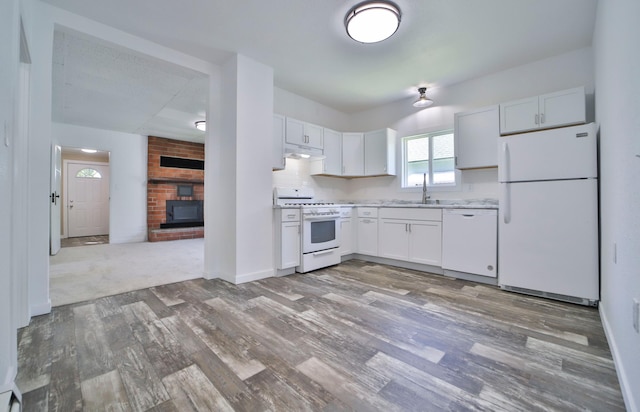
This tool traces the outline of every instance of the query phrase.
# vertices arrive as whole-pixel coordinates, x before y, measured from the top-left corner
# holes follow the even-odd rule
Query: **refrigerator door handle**
[[[499,164],[500,182],[505,182],[509,181],[509,150],[508,143],[503,141],[502,146],[500,153],[501,158]]]
[[[509,224],[511,220],[510,201],[510,185],[502,182],[502,193],[500,205],[500,209],[502,210],[504,224]]]

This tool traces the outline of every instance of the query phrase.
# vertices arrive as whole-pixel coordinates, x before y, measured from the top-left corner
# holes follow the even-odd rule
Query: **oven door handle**
[[[312,252],[312,255],[317,256],[323,255],[326,254],[332,253],[334,252],[334,248],[330,249],[329,249],[321,251],[316,252]]]
[[[308,221],[327,221],[336,220],[340,217],[338,216],[305,216],[304,215],[303,220]]]

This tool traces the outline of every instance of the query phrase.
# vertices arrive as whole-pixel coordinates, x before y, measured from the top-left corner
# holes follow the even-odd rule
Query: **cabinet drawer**
[[[385,219],[421,220],[438,221],[442,221],[442,210],[439,208],[380,208],[379,217]]]
[[[281,220],[282,222],[291,221],[299,221],[300,219],[300,209],[281,209]]]
[[[352,207],[341,207],[340,210],[340,214],[341,218],[348,218],[352,217]]]
[[[358,217],[371,218],[377,218],[378,216],[378,208],[368,207],[361,207],[357,208]]]

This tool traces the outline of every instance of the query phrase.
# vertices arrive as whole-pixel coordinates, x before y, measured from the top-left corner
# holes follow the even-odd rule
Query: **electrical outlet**
[[[634,329],[636,333],[640,333],[640,299],[636,298],[637,299],[633,299],[633,323]]]

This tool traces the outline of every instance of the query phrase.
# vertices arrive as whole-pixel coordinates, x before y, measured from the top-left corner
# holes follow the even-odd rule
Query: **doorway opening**
[[[91,153],[78,148],[62,147],[62,182],[61,205],[61,247],[67,247],[93,245],[109,243],[109,227],[110,215],[109,201],[110,197],[109,190],[110,171],[109,166],[109,152],[97,150]]]

